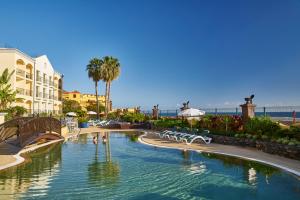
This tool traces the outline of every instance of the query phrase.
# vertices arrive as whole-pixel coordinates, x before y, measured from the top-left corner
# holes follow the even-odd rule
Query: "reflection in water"
[[[207,167],[206,166],[204,163],[205,162],[201,162],[193,163],[191,157],[191,152],[187,150],[182,150],[181,153],[183,159],[182,161],[183,169],[191,174],[197,174],[199,175],[205,173]]]
[[[125,136],[129,138],[131,142],[138,142],[138,139],[141,134],[144,134],[141,132],[129,132],[131,133],[126,133],[126,135]]]
[[[117,183],[119,179],[120,170],[117,162],[113,162],[111,158],[110,138],[110,134],[108,133],[104,133],[106,138],[106,142],[102,142],[105,148],[105,160],[103,161],[102,162],[99,158],[98,152],[99,146],[99,141],[94,145],[96,146],[95,151],[95,155],[94,159],[92,163],[88,165],[88,176],[89,182],[97,186],[98,187],[104,187],[113,185]],[[99,133],[97,133],[97,139],[101,138],[100,136],[99,138]]]
[[[52,181],[54,176],[58,173],[61,164],[62,154],[61,156],[62,148],[61,143],[48,146],[24,156],[28,157],[27,163],[19,166],[8,169],[0,173],[0,195],[1,199],[6,199],[1,195],[5,195],[7,199],[17,198],[30,189],[40,191],[35,195],[41,196],[46,195],[49,187],[49,185]]]
[[[259,173],[265,176],[265,180],[268,185],[268,177],[270,177],[274,174],[279,172],[279,170],[273,167],[258,163],[259,162],[250,161],[222,155],[206,153],[202,153],[203,156],[211,159],[215,159],[220,161],[222,162],[224,167],[228,167],[229,168],[239,166],[243,168],[244,172],[244,178],[248,183],[252,185],[256,185],[257,179],[257,173]]]

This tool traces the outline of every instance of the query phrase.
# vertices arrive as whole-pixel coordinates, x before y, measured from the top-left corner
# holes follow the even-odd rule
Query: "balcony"
[[[32,74],[27,72],[26,73],[26,78],[32,80]]]
[[[48,98],[48,94],[47,93],[43,93],[43,98],[46,99]]]
[[[36,97],[41,98],[43,97],[43,93],[41,92],[37,92],[36,95]]]
[[[48,79],[46,78],[45,77],[43,83],[46,85],[48,85]]]
[[[25,77],[25,71],[21,69],[18,69],[17,68],[16,73],[18,76]]]
[[[53,96],[53,98],[54,100],[58,101],[58,97],[57,96]]]
[[[33,93],[32,90],[30,90],[22,88],[16,88],[17,93],[21,95],[30,96],[32,96]]]
[[[25,95],[25,89],[21,88],[16,88],[17,93],[21,95]]]
[[[28,96],[33,96],[33,94],[32,90],[25,90],[25,95]]]
[[[42,82],[42,77],[38,75],[37,74],[36,81],[38,82]]]
[[[50,81],[49,79],[49,86],[53,87],[54,85],[54,81]]]

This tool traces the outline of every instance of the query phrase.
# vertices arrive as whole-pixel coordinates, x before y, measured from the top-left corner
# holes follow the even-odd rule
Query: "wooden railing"
[[[25,123],[31,119],[33,118],[31,117],[20,117],[6,122],[0,125],[0,142],[2,142],[16,135],[17,136],[19,135],[18,130],[19,132],[19,125]]]
[[[11,120],[0,125],[0,142],[2,142],[14,136],[16,136],[18,141],[19,146],[23,147],[25,146],[35,139],[43,135],[48,134],[55,134],[61,136],[61,122],[57,119],[50,117],[22,117],[24,118],[19,118]]]

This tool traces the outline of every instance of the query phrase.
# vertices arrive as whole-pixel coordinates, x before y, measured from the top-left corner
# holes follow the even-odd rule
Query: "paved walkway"
[[[16,161],[16,157],[13,155],[16,155],[19,151],[20,149],[14,146],[3,142],[4,143],[0,143],[0,167],[3,166],[5,166]]]
[[[189,145],[184,144],[186,143],[179,143],[175,141],[172,141],[159,138],[150,134],[140,137],[140,141],[145,144],[162,147],[169,148],[180,149],[193,150],[211,153],[215,153],[237,157],[255,161],[274,166],[283,169],[292,173],[300,177],[300,161],[287,158],[275,155],[270,154],[260,151],[259,151],[254,148],[249,148],[236,146],[217,144],[213,143],[209,144],[200,144],[196,143]]]

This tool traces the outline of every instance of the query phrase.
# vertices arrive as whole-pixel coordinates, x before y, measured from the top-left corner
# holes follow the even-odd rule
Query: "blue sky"
[[[2,1],[0,7],[0,44],[8,44],[21,50],[33,56],[47,54],[56,70],[65,75],[65,89],[91,93],[94,92],[93,82],[88,79],[85,68],[90,58],[111,55],[120,59],[122,69],[120,78],[112,84],[112,95],[114,106],[121,107],[127,107],[140,105],[144,109],[149,109],[155,104],[160,104],[161,108],[175,108],[184,101],[189,100],[193,106],[210,107],[233,107],[242,102],[244,97],[252,93],[256,95],[254,102],[259,105],[300,105],[300,0],[242,0],[238,1],[171,0],[118,0],[102,1],[32,0],[22,1],[10,0]],[[104,84],[100,84],[100,92],[104,94]]]

